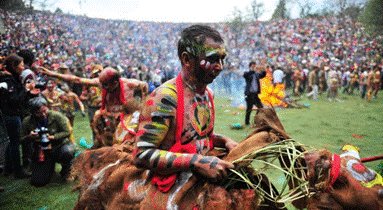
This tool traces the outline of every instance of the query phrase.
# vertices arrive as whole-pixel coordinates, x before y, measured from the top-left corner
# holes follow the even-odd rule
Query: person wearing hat
[[[22,141],[29,141],[34,142],[34,147],[31,166],[32,174],[30,182],[35,186],[43,186],[48,184],[55,171],[55,163],[57,162],[62,165],[62,169],[60,173],[64,181],[66,180],[70,172],[72,159],[74,158],[74,145],[70,143],[69,139],[70,135],[70,129],[68,120],[62,113],[48,109],[48,102],[42,97],[36,97],[29,100],[29,105],[31,109],[31,115],[23,119],[20,135]],[[47,132],[46,136],[50,145],[45,145],[47,150],[42,151],[40,142],[42,138],[42,134],[37,131],[45,130],[43,128],[47,128]]]

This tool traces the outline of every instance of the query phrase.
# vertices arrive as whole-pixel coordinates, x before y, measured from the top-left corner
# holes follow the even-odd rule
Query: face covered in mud
[[[199,81],[205,84],[209,84],[219,75],[223,68],[224,62],[226,55],[226,51],[223,43],[217,42],[210,38],[206,38],[205,44],[201,47],[202,49],[200,55],[195,58],[194,69],[194,73],[198,81]]]

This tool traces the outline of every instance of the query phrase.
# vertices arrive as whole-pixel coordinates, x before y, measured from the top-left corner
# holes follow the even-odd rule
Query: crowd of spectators
[[[161,23],[98,19],[78,16],[45,12],[21,13],[2,11],[1,16],[7,30],[1,34],[0,52],[4,55],[9,54],[20,49],[31,49],[35,54],[41,66],[45,64],[52,69],[58,69],[63,62],[70,67],[73,73],[81,66],[89,76],[90,63],[99,63],[105,66],[112,66],[117,67],[125,77],[135,77],[141,80],[146,80],[157,84],[175,76],[180,67],[175,48],[180,30],[185,27],[187,23]],[[363,71],[373,65],[381,65],[382,43],[383,37],[369,37],[363,30],[362,26],[348,18],[324,17],[289,20],[279,20],[267,22],[256,22],[244,23],[245,27],[240,31],[228,24],[224,23],[211,25],[223,34],[229,54],[225,71],[216,83],[225,86],[227,80],[234,80],[241,77],[235,77],[232,73],[243,73],[247,68],[247,64],[253,60],[267,59],[268,63],[276,68],[282,69],[286,74],[287,88],[293,85],[292,79],[295,69],[301,70],[306,69],[310,70],[313,65],[335,69],[337,67],[344,71]],[[230,88],[225,87],[221,89],[229,91]]]

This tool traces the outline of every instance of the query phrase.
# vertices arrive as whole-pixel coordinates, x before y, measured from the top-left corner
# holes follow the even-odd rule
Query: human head
[[[99,76],[99,73],[103,70],[103,66],[99,64],[95,65],[93,65],[91,69],[91,78],[95,78]]]
[[[29,105],[31,113],[35,118],[39,120],[43,120],[47,118],[49,107],[48,109],[48,104],[45,98],[41,96],[37,96],[39,97],[35,97],[29,100]]]
[[[180,59],[183,69],[190,70],[190,75],[196,77],[197,81],[207,84],[212,82],[217,75],[222,71],[223,65],[223,60],[226,56],[226,52],[224,46],[224,42],[221,36],[218,31],[208,26],[200,25],[192,25],[182,31],[181,38],[178,42],[178,55]]]
[[[31,82],[35,82],[36,78],[36,77],[35,73],[31,70],[30,69],[27,69],[23,70],[20,76],[20,79],[23,85],[25,85],[27,83]]]
[[[5,69],[11,73],[12,75],[19,76],[24,69],[24,67],[23,58],[15,54],[11,54],[5,59],[4,64]]]
[[[60,73],[64,73],[65,74],[69,72],[69,68],[65,63],[61,63],[63,64],[60,64],[59,71]]]
[[[118,71],[110,67],[106,67],[99,75],[99,80],[102,86],[102,88],[109,92],[112,92],[118,88],[119,80],[120,76],[121,77]]]
[[[49,91],[53,91],[54,87],[55,89],[56,84],[54,80],[51,79],[47,81],[47,88]]]
[[[71,90],[70,89],[67,83],[63,83],[60,88],[62,90],[67,93]]]
[[[35,57],[33,53],[30,50],[26,49],[22,49],[24,50],[20,50],[17,54],[19,56],[23,58],[24,64],[28,66],[30,68],[32,65],[35,59]]]
[[[256,62],[255,61],[251,61],[249,64],[249,69],[251,70],[255,70],[256,64]]]

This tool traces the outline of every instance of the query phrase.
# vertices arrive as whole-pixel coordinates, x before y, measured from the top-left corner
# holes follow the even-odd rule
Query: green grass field
[[[341,96],[341,102],[329,102],[324,97],[317,101],[310,101],[306,99],[302,99],[300,103],[308,103],[311,105],[306,109],[277,109],[277,113],[288,134],[297,141],[314,148],[325,148],[337,153],[344,143],[351,143],[361,148],[361,156],[364,157],[382,154],[383,150],[383,94],[381,93],[377,99],[370,102],[361,99],[357,96]],[[53,209],[72,209],[77,198],[77,193],[71,192],[72,183],[60,183],[58,177],[54,177],[51,183],[46,186],[41,188],[37,188],[30,186],[27,179],[21,180],[17,180],[0,176],[0,184],[5,187],[5,191],[0,194],[0,209],[14,210],[27,209],[38,209],[42,210]],[[231,100],[216,96],[216,121],[215,132],[228,136],[235,140],[240,141],[244,139],[252,130],[252,128],[247,128],[240,130],[233,130],[229,128],[231,124],[244,122],[244,110],[240,110],[229,106]],[[76,118],[74,131],[77,142],[81,137],[85,137],[87,140],[91,139],[91,132],[88,123],[88,119],[77,115]],[[377,166],[379,161],[366,164],[373,168]],[[359,135],[362,138],[354,138],[353,134]]]

